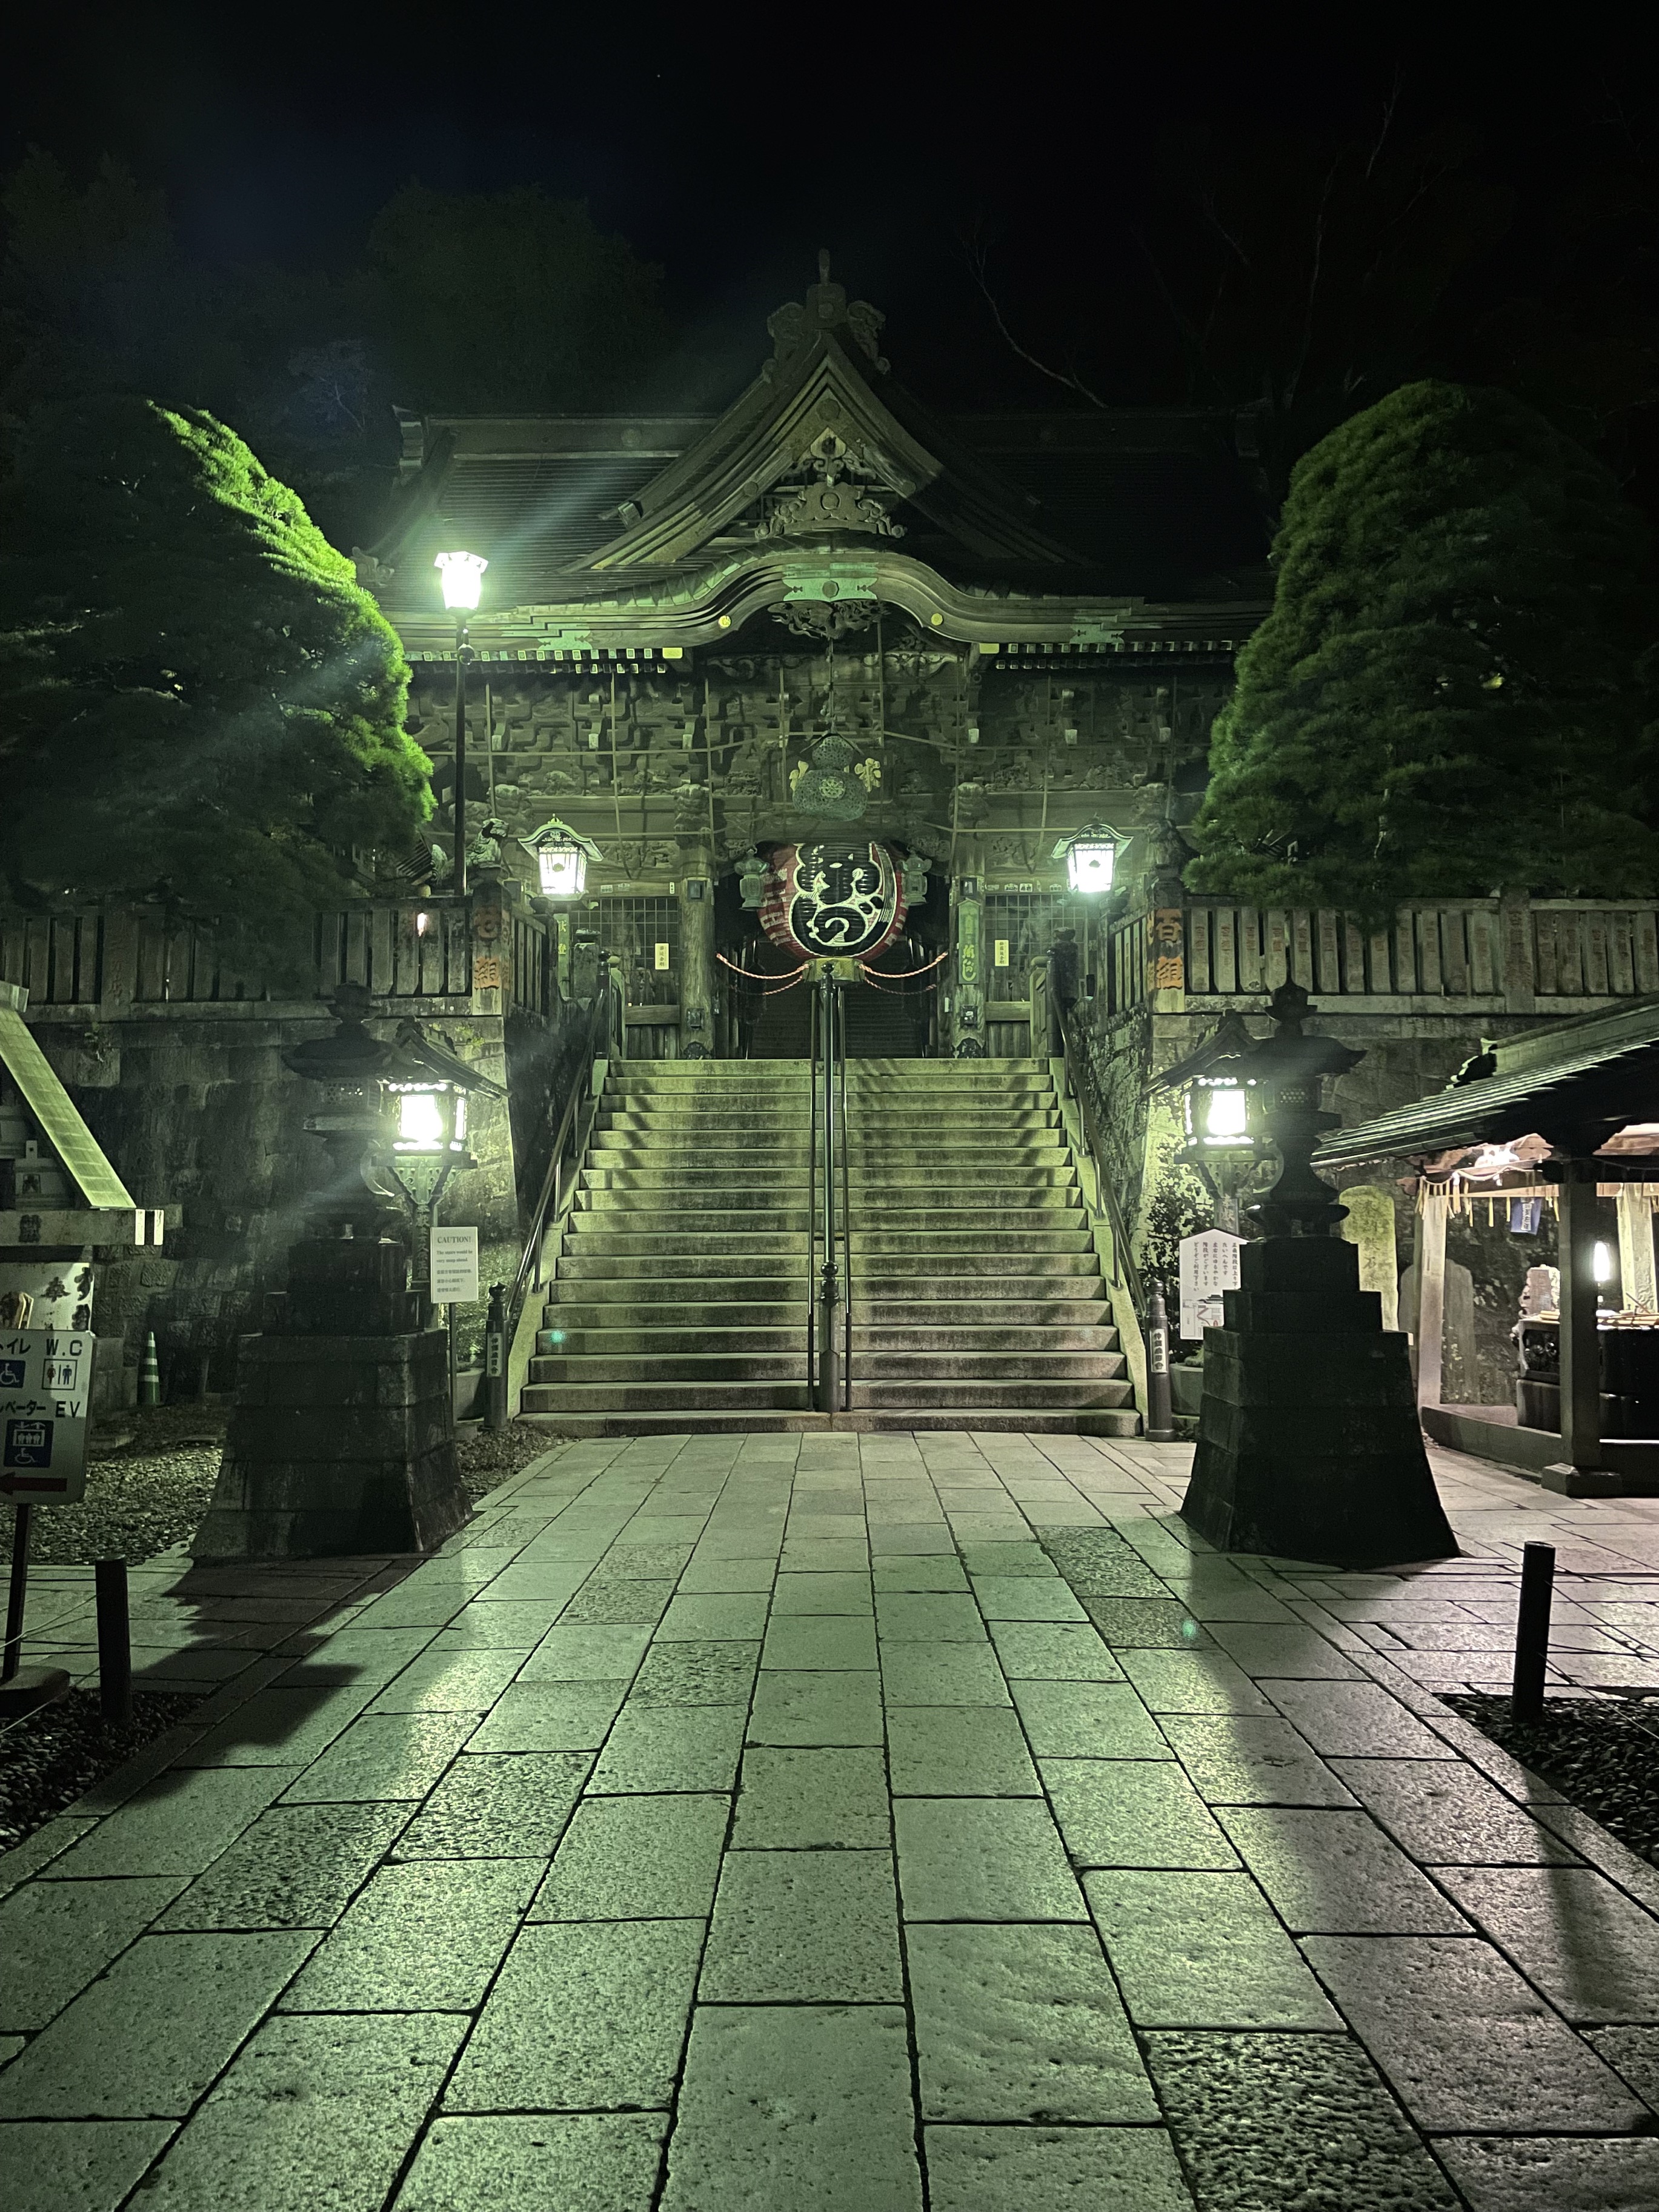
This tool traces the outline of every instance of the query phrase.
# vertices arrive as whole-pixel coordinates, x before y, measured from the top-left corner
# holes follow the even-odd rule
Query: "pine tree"
[[[1403,387],[1329,434],[1296,466],[1277,544],[1273,611],[1239,657],[1237,690],[1212,733],[1210,788],[1191,835],[1200,853],[1186,877],[1192,888],[1274,905],[1328,906],[1377,917],[1406,898],[1480,895],[1507,888],[1536,894],[1621,896],[1650,892],[1659,879],[1659,845],[1651,829],[1655,745],[1643,732],[1635,659],[1647,550],[1644,525],[1602,465],[1519,399],[1498,391],[1424,381]]]
[[[179,915],[214,921],[225,945],[268,976],[301,966],[313,912],[353,894],[352,848],[404,850],[429,810],[428,763],[404,731],[409,672],[395,632],[289,490],[270,477],[240,440],[207,414],[106,394],[38,411],[19,440],[14,471],[0,490],[0,896],[15,909],[109,896],[159,896]]]

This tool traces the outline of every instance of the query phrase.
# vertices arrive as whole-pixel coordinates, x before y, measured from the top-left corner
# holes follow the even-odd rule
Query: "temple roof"
[[[1269,598],[1266,522],[1252,486],[1246,436],[1233,415],[1194,409],[933,416],[894,380],[878,348],[881,315],[830,282],[822,262],[819,283],[769,319],[774,356],[724,415],[407,417],[400,510],[360,568],[392,611],[420,622],[435,598],[430,570],[434,553],[460,543],[489,559],[485,610],[562,609],[700,598],[715,572],[824,554],[914,571],[934,594],[1110,602],[1230,604],[1250,627]],[[976,618],[959,635],[999,625]]]

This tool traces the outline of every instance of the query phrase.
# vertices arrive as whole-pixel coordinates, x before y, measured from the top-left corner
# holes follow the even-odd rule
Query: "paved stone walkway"
[[[1138,1442],[941,1434],[578,1443],[505,1486],[439,1559],[183,1574],[172,1559],[145,1573],[136,1656],[149,1678],[219,1686],[191,1723],[0,1865],[0,2200],[12,2212],[1653,2212],[1659,2193],[1659,1876],[1444,1710],[1435,1690],[1506,1681],[1520,1542],[1541,1534],[1560,1547],[1555,1684],[1659,1684],[1659,1504],[1568,1502],[1450,1454],[1436,1462],[1466,1556],[1406,1577],[1346,1575],[1206,1553],[1174,1516],[1188,1453]],[[38,1618],[61,1617],[84,1580],[62,1572],[37,1585]],[[54,1641],[84,1669],[81,1630],[59,1618]]]

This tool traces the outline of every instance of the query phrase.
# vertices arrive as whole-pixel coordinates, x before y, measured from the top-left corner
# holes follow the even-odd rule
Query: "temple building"
[[[883,319],[820,264],[819,283],[769,318],[770,358],[723,415],[404,417],[403,479],[358,572],[398,629],[414,670],[410,726],[432,761],[436,808],[419,850],[362,858],[358,893],[317,916],[313,974],[273,981],[223,958],[210,930],[149,901],[74,908],[0,922],[0,975],[45,1057],[165,1240],[98,1250],[101,1389],[131,1403],[152,1332],[168,1395],[228,1390],[322,1170],[293,1055],[318,1036],[343,987],[465,1062],[477,1080],[442,1216],[479,1231],[479,1290],[450,1308],[459,1410],[480,1407],[489,1284],[508,1286],[508,1398],[526,1411],[600,1427],[802,1420],[823,1399],[806,1316],[826,1234],[815,1214],[811,1060],[817,955],[838,955],[848,1119],[841,1205],[842,1416],[881,1425],[1134,1427],[1143,1415],[1148,1285],[1176,1281],[1182,1243],[1237,1219],[1261,1148],[1231,1154],[1196,1127],[1198,1066],[1218,1034],[1261,1036],[1268,994],[1290,977],[1352,1057],[1330,1102],[1347,1123],[1387,1115],[1438,1090],[1494,1042],[1659,995],[1659,905],[1650,900],[1422,897],[1380,927],[1339,910],[1262,908],[1183,886],[1214,719],[1270,598],[1269,513],[1249,410],[1133,409],[934,415],[883,356]],[[1443,1358],[1419,1364],[1460,1405],[1510,1400],[1518,1282],[1554,1236],[1454,1212],[1444,1237],[1422,1178],[1377,1170],[1340,1193],[1370,1286],[1413,1332],[1421,1285],[1443,1278]],[[456,623],[436,557],[464,551],[483,566],[477,604]],[[45,1211],[19,1208],[18,1243],[49,1243]]]
[[[415,730],[436,764],[438,868],[453,845],[453,640],[433,561],[461,546],[489,562],[470,635],[466,832],[496,821],[507,864],[534,879],[520,841],[556,816],[599,849],[580,914],[624,971],[636,1050],[668,1057],[802,1049],[800,1000],[729,985],[724,963],[777,969],[757,925],[757,872],[772,853],[830,843],[886,848],[912,887],[904,933],[879,964],[927,971],[927,1003],[898,1014],[866,989],[848,1007],[853,1050],[977,1054],[1026,1049],[1030,966],[1070,925],[1088,971],[1097,952],[1098,904],[1067,899],[1062,841],[1087,823],[1108,823],[1124,840],[1120,884],[1169,859],[1168,835],[1197,805],[1212,718],[1227,693],[1234,652],[1267,610],[1267,526],[1250,461],[1251,417],[1189,409],[935,416],[904,389],[882,351],[883,315],[835,283],[821,255],[819,283],[769,319],[772,352],[751,385],[720,416],[405,417],[404,481],[393,523],[358,568],[396,623],[416,670]],[[981,978],[939,958],[966,932],[986,949]]]

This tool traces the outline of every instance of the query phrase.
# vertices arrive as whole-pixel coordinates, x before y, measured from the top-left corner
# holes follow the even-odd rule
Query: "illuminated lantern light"
[[[485,558],[466,551],[439,552],[433,564],[439,569],[446,607],[455,611],[475,611],[480,603],[482,574],[489,564]]]
[[[1097,820],[1061,839],[1054,848],[1054,857],[1066,859],[1069,887],[1073,893],[1095,896],[1110,892],[1113,885],[1116,853],[1125,840],[1110,825]]]
[[[465,1095],[458,1086],[440,1079],[428,1082],[391,1082],[386,1086],[396,1105],[398,1130],[392,1149],[397,1154],[433,1156],[465,1151],[466,1107]]]
[[[1205,1134],[1209,1140],[1224,1143],[1244,1140],[1248,1135],[1249,1096],[1243,1085],[1218,1085],[1211,1086],[1205,1116]]]
[[[552,817],[529,836],[520,841],[521,847],[536,859],[541,894],[552,898],[576,898],[586,890],[588,861],[603,858],[599,847],[556,817]]]
[[[1073,891],[1082,893],[1103,893],[1111,890],[1115,860],[1115,848],[1109,845],[1076,844],[1070,848],[1067,856],[1068,883]]]

